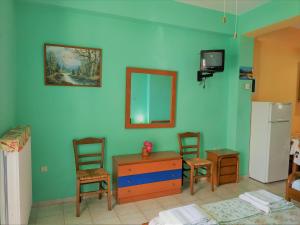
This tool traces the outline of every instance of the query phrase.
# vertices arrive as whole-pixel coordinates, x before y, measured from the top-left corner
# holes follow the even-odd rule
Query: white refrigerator
[[[250,149],[249,172],[249,177],[264,183],[272,182],[287,179],[288,175],[289,155],[290,148],[291,112],[291,103],[256,102],[252,102],[251,127]]]

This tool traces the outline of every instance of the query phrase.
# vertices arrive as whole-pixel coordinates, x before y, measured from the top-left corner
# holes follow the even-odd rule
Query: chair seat
[[[199,158],[193,158],[191,159],[186,159],[185,161],[190,167],[195,166],[193,167],[207,166],[212,164],[212,162],[208,160]]]
[[[296,180],[292,183],[292,188],[298,191],[300,191],[300,179]]]
[[[81,170],[77,171],[77,179],[79,179],[81,181],[92,180],[99,179],[103,179],[107,178],[109,174],[108,173],[105,169],[101,168],[96,168],[98,169],[91,169]]]

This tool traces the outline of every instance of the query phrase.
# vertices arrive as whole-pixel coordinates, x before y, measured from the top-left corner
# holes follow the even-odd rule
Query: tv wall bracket
[[[197,73],[197,79],[198,81],[202,81],[206,79],[207,78],[212,77],[214,75],[214,71],[203,71],[199,70]]]
[[[210,77],[213,77],[215,71],[203,71],[199,70],[198,72],[197,70],[197,81],[201,82],[200,83],[201,86],[203,83],[203,88],[205,88],[206,87],[205,82],[206,79]]]

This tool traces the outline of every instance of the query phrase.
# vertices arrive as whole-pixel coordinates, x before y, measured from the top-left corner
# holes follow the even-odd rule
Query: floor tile
[[[75,216],[76,203],[71,201],[64,203],[60,203],[55,205],[41,206],[32,208],[30,219],[30,224],[34,225],[41,224],[69,225],[80,224],[124,224],[129,225],[141,224],[157,216],[160,211],[193,203],[200,205],[220,201],[234,197],[238,197],[238,195],[247,191],[251,191],[261,189],[266,189],[278,195],[284,196],[285,188],[285,182],[276,182],[268,184],[264,184],[249,178],[242,177],[239,183],[234,183],[218,186],[213,193],[210,188],[210,184],[205,181],[201,181],[195,185],[195,195],[190,195],[189,183],[185,182],[183,186],[182,193],[175,195],[124,204],[119,205],[115,205],[115,199],[113,210],[109,211],[108,212],[106,196],[103,196],[101,200],[94,198],[90,198],[82,201],[81,206],[81,214],[79,218]],[[300,203],[294,202],[296,206],[300,207]]]
[[[227,199],[233,198],[235,197],[239,197],[237,196],[241,193],[234,192],[229,188],[228,188],[224,185],[223,187],[219,188],[216,189],[215,194],[219,197],[224,200]]]
[[[144,211],[156,209],[162,209],[162,207],[156,199],[148,199],[150,200],[139,201],[135,203],[136,206],[139,210]]]
[[[133,203],[126,203],[128,204],[123,204],[117,205],[114,207],[114,211],[116,212],[118,216],[122,216],[125,215],[138,213],[140,212],[136,205]]]
[[[80,217],[76,217],[74,212],[66,213],[65,212],[64,216],[65,221],[64,219],[66,225],[68,224],[72,225],[79,224],[92,224],[92,219],[90,214],[88,210],[83,211],[85,212],[81,212]]]
[[[104,196],[100,199],[96,198],[91,198],[86,200],[88,206],[104,207],[105,205],[107,208],[108,204],[107,198],[108,197]],[[114,201],[111,202],[114,203]]]
[[[101,219],[94,221],[93,220],[93,224],[97,224],[101,225],[99,224],[107,225],[122,224],[118,217],[114,217],[106,219]]]
[[[210,203],[219,201],[223,200],[223,199],[219,197],[217,195],[207,198],[200,199],[194,203],[197,203],[195,204],[201,205]]]
[[[63,208],[64,214],[74,214],[75,216],[76,210],[76,206],[75,202],[73,203],[67,203],[63,204]],[[85,213],[83,212],[88,211],[88,206],[86,202],[82,202],[80,205],[80,213]]]
[[[54,215],[50,216],[37,218],[36,223],[37,224],[49,225],[58,224],[64,224],[64,216],[62,215]]]
[[[120,220],[122,224],[133,224],[131,225],[139,224],[139,225],[148,221],[146,217],[141,213],[134,213],[130,214],[124,215],[119,216]]]
[[[63,216],[63,208],[62,204],[58,204],[60,205],[45,206],[41,207],[38,208],[37,213],[37,218],[50,217],[56,216],[58,217]]]
[[[300,208],[300,202],[299,202],[292,200],[292,201],[295,205],[295,206]]]
[[[107,211],[96,211],[98,210],[92,211],[90,209],[90,214],[93,220],[107,219],[113,217],[117,217],[117,213],[113,210],[109,211],[105,210]]]
[[[177,207],[183,204],[176,198],[172,196],[165,196],[167,197],[162,197],[157,199],[157,200],[159,204],[162,208],[167,209]]]
[[[216,192],[212,192],[211,190],[207,191],[208,190],[199,190],[199,191],[194,193],[194,195],[200,199],[205,199],[209,198],[214,197],[216,196]]]
[[[192,195],[188,192],[184,192],[182,193],[174,196],[174,197],[179,200],[180,203],[184,204],[188,204],[193,202],[199,200],[198,196],[194,194],[195,195]]]
[[[141,210],[141,211],[144,216],[148,221],[157,216],[158,216],[159,212],[164,211],[162,210],[166,210],[162,208],[151,208],[153,209]]]

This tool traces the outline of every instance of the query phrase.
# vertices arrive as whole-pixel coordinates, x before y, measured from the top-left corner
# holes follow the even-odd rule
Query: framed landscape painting
[[[46,85],[61,86],[78,86],[97,87],[101,87],[102,75],[101,77],[102,63],[102,49],[60,45],[54,44],[44,44],[44,76]]]

